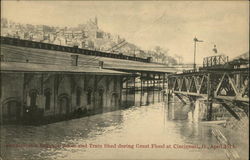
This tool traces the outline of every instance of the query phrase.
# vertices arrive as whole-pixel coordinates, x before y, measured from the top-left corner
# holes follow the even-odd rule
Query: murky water
[[[182,106],[182,109],[174,109],[173,106],[167,106],[163,103],[158,103],[147,106],[133,107],[128,109],[115,111],[83,118],[66,121],[40,126],[17,126],[13,125],[5,126],[1,126],[1,157],[4,159],[91,159],[193,159],[228,159],[223,149],[211,149],[209,145],[218,145],[218,142],[212,132],[213,126],[196,122],[191,109],[187,106]],[[185,145],[197,146],[200,148],[178,148]],[[161,144],[164,148],[158,148]],[[203,149],[202,145],[207,145]]]

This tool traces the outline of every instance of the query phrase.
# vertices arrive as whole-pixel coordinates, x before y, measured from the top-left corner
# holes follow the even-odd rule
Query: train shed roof
[[[135,72],[139,71],[150,72],[173,73],[178,71],[177,69],[169,67],[167,65],[151,63],[143,62],[139,61],[122,59],[107,57],[96,56],[92,55],[88,55],[76,53],[66,52],[59,51],[35,48],[6,44],[1,44],[1,60],[3,61],[22,62],[22,68],[32,71],[32,69],[27,68],[28,67],[32,67],[32,65],[27,64],[23,62],[27,62],[32,63],[34,67],[36,64],[47,68],[47,71],[52,70],[50,71],[55,71],[55,68],[49,66],[54,65],[52,66],[58,65],[55,67],[61,70],[62,72],[64,68],[65,71],[73,70],[73,67],[75,71],[80,70],[88,72],[96,72],[100,71],[93,68],[99,68],[99,62],[102,61],[103,63],[103,68],[110,71],[110,70],[129,71]],[[71,59],[71,55],[78,55],[78,66],[75,67],[71,66],[72,61]],[[13,69],[19,69],[14,67],[13,67]],[[20,65],[19,63],[15,65]],[[27,66],[26,69],[24,66]],[[45,66],[48,65],[48,67]]]
[[[131,73],[117,71],[105,69],[94,67],[88,67],[70,66],[58,65],[44,64],[32,63],[14,62],[1,62],[1,72],[51,72],[70,73],[85,73],[89,74],[106,75],[127,75]]]

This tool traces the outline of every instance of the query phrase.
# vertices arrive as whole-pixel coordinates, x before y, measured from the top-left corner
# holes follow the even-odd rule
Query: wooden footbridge
[[[172,95],[176,95],[183,103],[187,103],[183,100],[182,96],[187,96],[190,102],[194,102],[197,98],[201,97],[206,99],[208,110],[208,115],[207,119],[211,121],[212,115],[212,109],[213,103],[219,103],[227,109],[235,118],[239,120],[240,116],[234,110],[235,106],[244,111],[248,116],[249,104],[249,65],[248,60],[240,59],[228,62],[228,57],[220,55],[218,56],[206,57],[203,61],[203,67],[199,68],[199,70],[192,70],[188,71],[178,74],[173,74],[168,76],[167,81],[168,86],[167,91],[168,102]]]

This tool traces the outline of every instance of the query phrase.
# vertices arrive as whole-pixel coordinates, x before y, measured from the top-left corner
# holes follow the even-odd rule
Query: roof
[[[103,75],[126,75],[130,73],[111,70],[106,69],[102,69],[93,67],[84,67],[74,66],[56,65],[41,64],[33,63],[29,63],[11,62],[1,62],[1,73],[2,71],[21,72],[58,72],[77,73],[83,73]]]
[[[1,44],[1,55],[3,55],[4,61],[25,62],[28,60],[28,62],[33,63],[38,63],[58,65],[62,65],[71,66],[71,55],[75,55],[75,53],[64,52],[51,50],[40,49],[23,47],[18,46]],[[94,56],[82,55],[80,55],[78,59],[78,66],[90,67],[94,67],[98,68],[99,67],[99,63]]]
[[[99,60],[104,62],[103,68],[111,70],[135,71],[156,72],[171,73],[176,72],[179,70],[162,64],[151,63],[147,63],[138,61],[127,60],[123,59],[112,58],[97,56],[88,55],[66,52],[51,50],[24,47],[5,44],[1,44],[1,55],[3,55],[5,61],[25,62],[28,60],[29,63],[37,63],[47,65],[58,65],[71,66],[71,55],[79,55],[78,62],[78,66],[95,68],[99,68]],[[64,69],[67,70],[67,68]]]
[[[127,71],[137,71],[154,72],[159,72],[170,73],[177,72],[178,70],[174,68],[166,66],[166,65],[157,64],[153,63],[147,63],[132,61],[118,59],[114,59],[102,57],[98,59],[104,62],[103,68],[110,69],[122,70]]]

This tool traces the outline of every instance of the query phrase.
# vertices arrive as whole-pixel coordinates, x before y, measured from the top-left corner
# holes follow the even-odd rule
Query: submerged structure
[[[1,37],[1,93],[0,122],[4,124],[20,122],[29,123],[49,123],[55,121],[119,109],[120,108],[137,105],[145,105],[151,102],[163,100],[163,94],[166,84],[165,82],[167,73],[175,72],[175,68],[170,68],[164,65],[156,64],[150,62],[150,58],[146,59],[122,55],[82,49],[74,47],[69,47],[43,43],[5,37]],[[135,92],[140,92],[140,97],[135,97]],[[139,104],[135,104],[135,99],[139,100]]]

